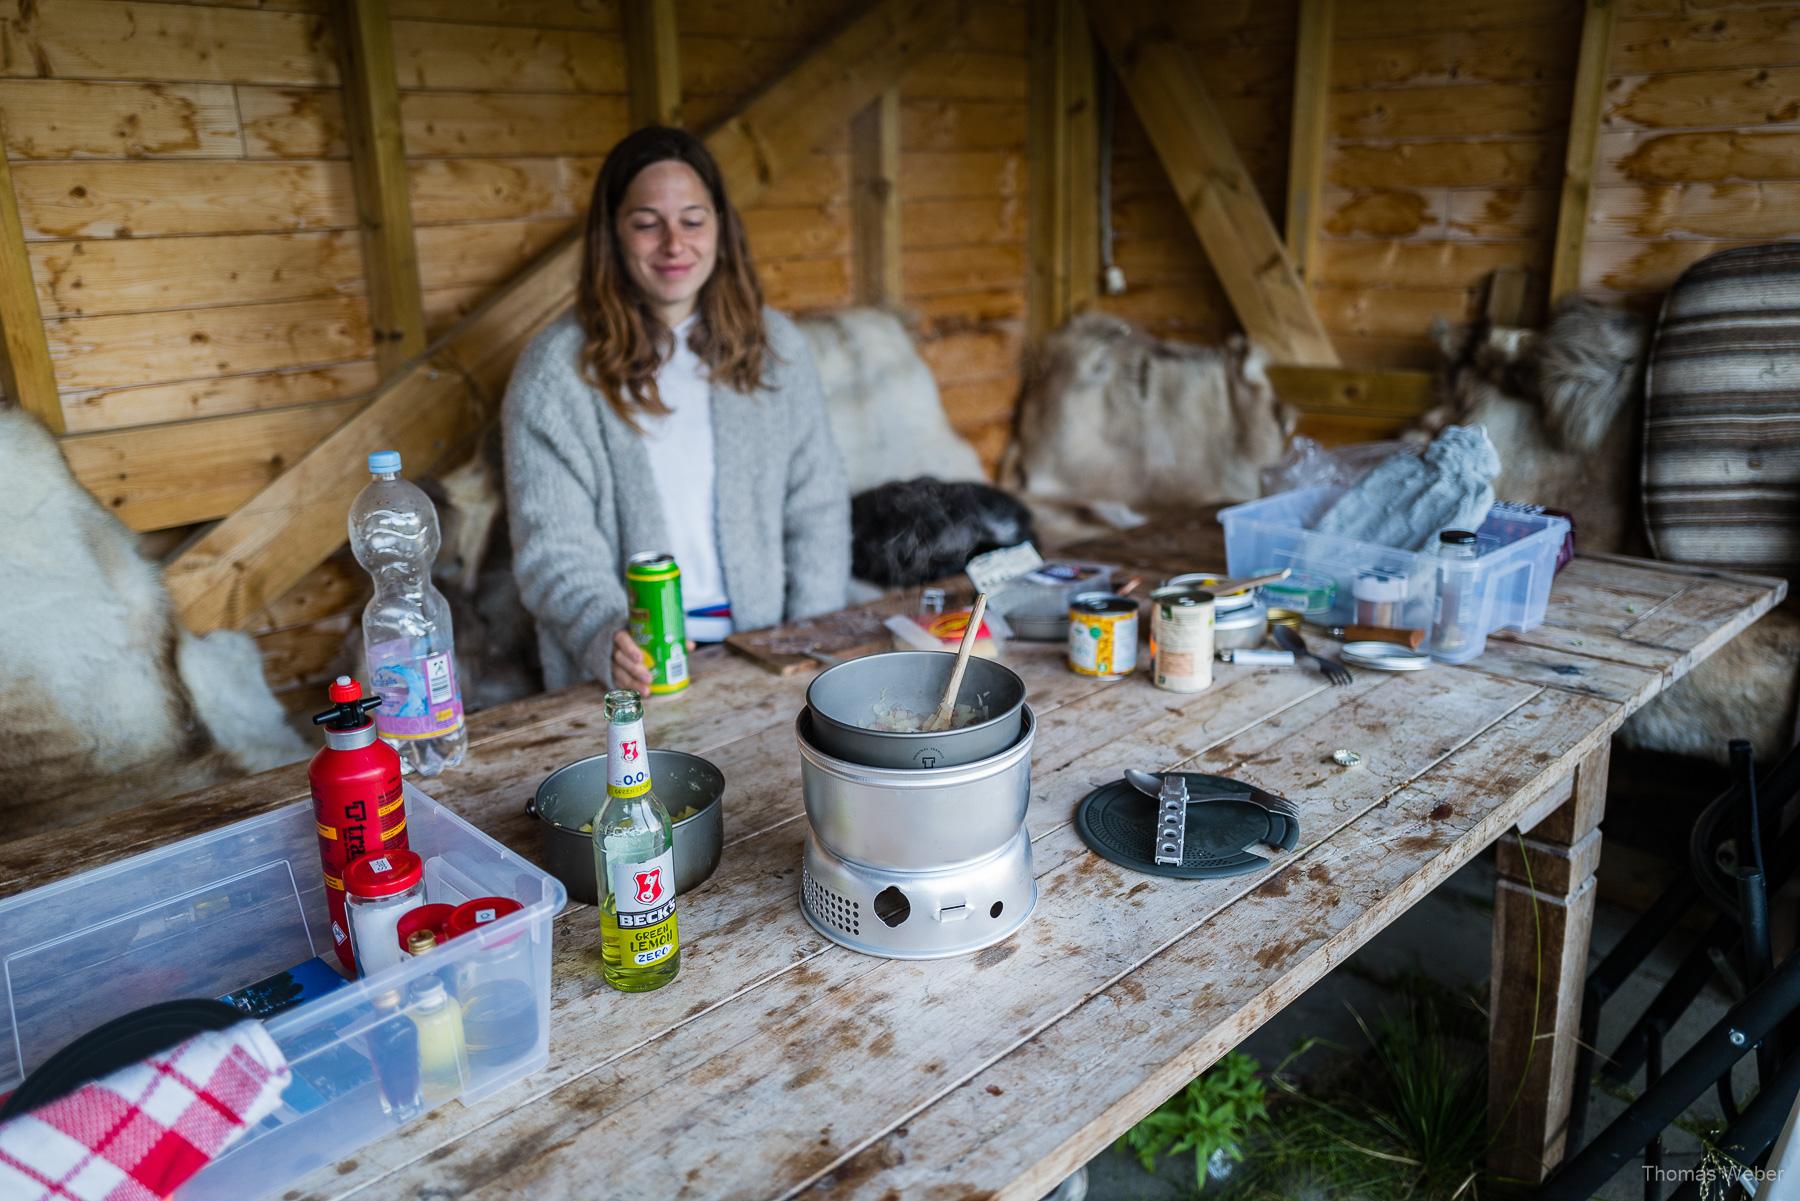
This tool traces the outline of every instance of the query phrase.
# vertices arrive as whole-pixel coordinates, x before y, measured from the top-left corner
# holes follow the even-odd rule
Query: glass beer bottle
[[[602,935],[603,977],[610,986],[625,992],[651,991],[673,980],[679,969],[672,831],[669,815],[654,793],[644,735],[642,699],[633,690],[613,690],[604,697],[608,726],[608,797],[594,821],[593,835]]]

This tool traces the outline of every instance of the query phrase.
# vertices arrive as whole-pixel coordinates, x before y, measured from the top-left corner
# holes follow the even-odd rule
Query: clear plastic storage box
[[[303,802],[0,901],[0,960],[10,1037],[0,1055],[0,1091],[8,1091],[65,1044],[106,1021],[154,1002],[223,997],[318,956],[334,958],[312,804]],[[525,908],[417,957],[272,1016],[265,1023],[295,1072],[280,1109],[175,1194],[182,1201],[244,1201],[281,1190],[312,1169],[340,1160],[450,1097],[442,1091],[403,1117],[377,1073],[378,1049],[397,1024],[413,1021],[411,986],[436,973],[470,1025],[484,1021],[503,1037],[470,1038],[467,1071],[457,1095],[466,1102],[488,1096],[547,1062],[552,922],[567,898],[562,884],[408,784],[405,789],[410,847],[426,860],[427,901],[456,903],[493,894],[517,899]],[[403,999],[398,1009],[377,1009],[376,999],[397,989]]]
[[[1349,538],[1317,533],[1311,528],[1346,489],[1316,485],[1225,508],[1218,514],[1225,531],[1228,570],[1232,576],[1246,576],[1291,566],[1296,576],[1311,576],[1334,585],[1329,613],[1308,614],[1313,619],[1343,625],[1354,621],[1354,590],[1357,577],[1373,572],[1405,583],[1398,627],[1430,629],[1434,617],[1439,559],[1429,551],[1411,552]],[[1557,560],[1570,526],[1567,520],[1526,505],[1496,504],[1476,533],[1480,552],[1474,577],[1476,625],[1486,633],[1503,628],[1526,631],[1542,622]]]

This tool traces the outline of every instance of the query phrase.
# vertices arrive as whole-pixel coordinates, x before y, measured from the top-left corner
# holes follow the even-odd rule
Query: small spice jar
[[[517,1062],[535,1051],[540,1037],[539,999],[532,985],[531,939],[527,929],[499,938],[476,955],[461,960],[456,991],[461,1000],[463,1029],[470,1063],[477,1072]],[[446,932],[453,941],[521,910],[521,903],[505,897],[482,897],[458,905],[446,925]]]
[[[346,907],[353,949],[359,974],[367,977],[403,961],[407,957],[399,944],[397,929],[401,916],[425,903],[423,859],[411,850],[386,850],[353,861],[345,870]]]

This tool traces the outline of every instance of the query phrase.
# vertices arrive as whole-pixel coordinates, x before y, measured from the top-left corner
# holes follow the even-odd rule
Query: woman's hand
[[[618,688],[630,688],[645,697],[650,696],[652,677],[645,653],[632,637],[628,630],[621,629],[615,633],[612,661],[614,686]]]

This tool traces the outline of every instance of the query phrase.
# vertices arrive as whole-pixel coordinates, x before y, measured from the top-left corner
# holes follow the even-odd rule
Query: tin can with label
[[[1072,598],[1069,608],[1068,666],[1079,674],[1107,680],[1123,678],[1134,670],[1137,656],[1138,612],[1136,601],[1124,596],[1102,593],[1085,593]]]
[[[1153,682],[1158,688],[1181,693],[1204,691],[1211,684],[1214,652],[1215,599],[1212,593],[1199,588],[1177,586],[1158,589],[1151,594],[1151,646],[1153,658]]]
[[[668,694],[686,689],[690,680],[686,655],[685,611],[683,607],[679,567],[670,553],[644,552],[629,557],[626,576],[630,604],[630,628],[633,639],[643,650],[650,664],[652,694]]]

